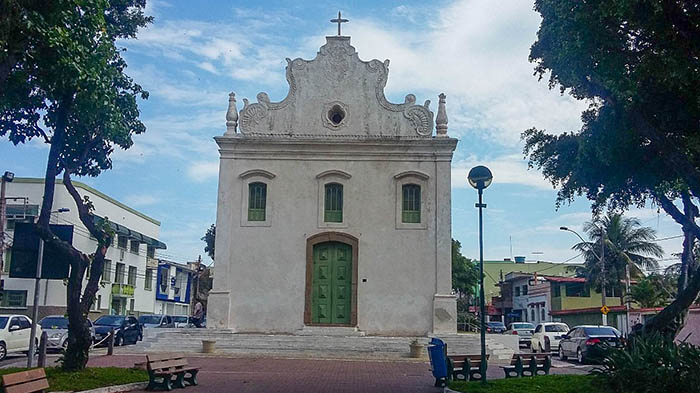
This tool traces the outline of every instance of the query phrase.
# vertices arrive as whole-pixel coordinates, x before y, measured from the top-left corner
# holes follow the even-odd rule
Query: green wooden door
[[[351,300],[352,254],[352,248],[347,244],[336,242],[326,242],[314,246],[313,255],[312,322],[322,324],[338,324],[345,325],[350,324]]]

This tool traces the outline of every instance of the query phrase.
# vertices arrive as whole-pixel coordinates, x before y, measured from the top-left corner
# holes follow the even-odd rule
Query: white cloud
[[[192,163],[187,170],[187,175],[194,181],[199,182],[203,182],[212,178],[218,177],[219,167],[219,161],[202,161]]]
[[[131,194],[133,195],[128,195],[123,198],[128,205],[136,207],[152,205],[159,203],[161,199],[155,196],[147,194]]]
[[[484,165],[488,167],[494,175],[493,184],[516,184],[523,185],[545,190],[552,190],[553,188],[551,184],[543,178],[539,172],[535,170],[528,170],[526,161],[522,160],[522,155],[516,154],[498,156],[492,159],[479,160],[474,156],[467,157],[467,159],[454,162],[452,168],[452,188],[466,188],[470,186],[467,180],[467,176],[471,168],[478,165]]]

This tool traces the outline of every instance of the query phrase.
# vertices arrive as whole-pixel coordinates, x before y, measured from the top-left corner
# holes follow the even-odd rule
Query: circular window
[[[329,110],[328,114],[328,118],[333,125],[340,125],[346,115],[344,110],[341,106],[336,104]]]

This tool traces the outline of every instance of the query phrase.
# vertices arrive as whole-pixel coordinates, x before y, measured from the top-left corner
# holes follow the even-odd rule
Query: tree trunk
[[[675,336],[679,330],[683,327],[683,316],[696,299],[700,291],[700,274],[695,273],[690,279],[687,286],[684,290],[678,292],[676,299],[669,305],[665,307],[662,311],[651,319],[644,327],[644,333],[650,333],[656,331],[669,336]]]

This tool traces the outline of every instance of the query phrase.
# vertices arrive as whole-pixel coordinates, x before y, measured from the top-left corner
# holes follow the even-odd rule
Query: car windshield
[[[160,324],[161,318],[161,316],[155,315],[147,315],[143,316],[140,316],[138,321],[142,324]]]
[[[620,336],[620,332],[615,329],[611,327],[586,327],[584,329],[587,336]]]
[[[9,319],[9,317],[5,316],[1,316],[0,319],[0,329],[4,329],[6,326]]]
[[[515,323],[512,325],[512,329],[534,329],[534,327],[532,324],[528,323]]]
[[[94,324],[96,325],[111,326],[121,326],[125,319],[123,316],[102,316],[96,320]]]
[[[42,329],[68,329],[68,319],[63,317],[47,317],[42,319],[39,323]]]
[[[182,323],[186,323],[188,322],[188,318],[185,316],[173,316],[172,318],[174,322]]]
[[[552,325],[545,325],[545,332],[566,332],[569,330],[568,326],[567,326],[563,324],[556,324]]]

